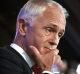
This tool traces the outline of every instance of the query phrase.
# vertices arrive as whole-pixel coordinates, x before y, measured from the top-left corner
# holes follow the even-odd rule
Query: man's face
[[[38,17],[36,17],[38,18],[31,23],[31,25],[33,26],[29,27],[28,32],[26,36],[28,42],[26,43],[29,45],[33,45],[38,49],[41,54],[45,54],[51,51],[52,50],[56,49],[58,45],[60,39],[63,35],[64,34],[66,21],[63,14],[62,14],[58,8],[54,7],[47,7],[47,9]]]

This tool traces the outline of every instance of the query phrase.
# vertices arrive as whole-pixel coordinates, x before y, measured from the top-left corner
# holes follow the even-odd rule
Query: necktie
[[[32,70],[34,73],[35,74],[41,74],[42,71],[40,67],[36,65],[35,64],[32,68]]]

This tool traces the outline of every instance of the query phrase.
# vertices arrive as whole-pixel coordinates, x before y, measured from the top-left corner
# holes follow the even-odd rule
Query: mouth
[[[57,45],[52,45],[54,46],[50,46],[44,47],[50,51],[56,49],[57,47]]]
[[[49,46],[45,46],[40,50],[41,54],[46,54],[53,50],[55,50],[57,47],[57,45],[47,45]]]

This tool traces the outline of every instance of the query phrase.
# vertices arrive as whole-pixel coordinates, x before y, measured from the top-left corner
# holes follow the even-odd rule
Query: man
[[[11,43],[11,45],[2,49],[1,47],[0,52],[0,74],[32,74],[33,70],[30,68],[36,64],[39,68],[40,66],[41,71],[38,73],[37,74],[41,73],[50,74],[51,74],[53,69],[53,73],[54,72],[54,68],[52,69],[52,66],[57,65],[61,70],[64,67],[62,62],[60,56],[58,55],[59,51],[57,48],[60,38],[64,35],[66,23],[66,17],[65,12],[62,6],[55,2],[56,1],[48,0],[29,0],[22,8],[19,13],[19,14],[17,18],[16,29],[16,34],[13,43]]]

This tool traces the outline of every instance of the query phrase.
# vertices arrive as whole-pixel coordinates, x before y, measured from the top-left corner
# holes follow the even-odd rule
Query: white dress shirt
[[[30,68],[34,65],[34,62],[33,61],[28,55],[21,47],[14,43],[13,44],[12,42],[10,46],[20,54],[28,64]]]

